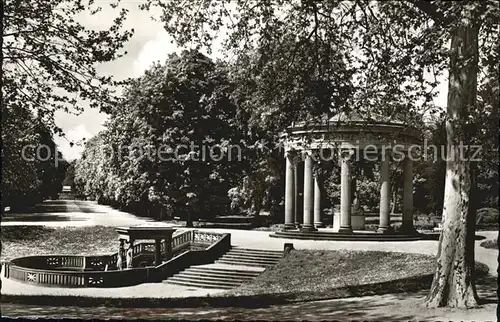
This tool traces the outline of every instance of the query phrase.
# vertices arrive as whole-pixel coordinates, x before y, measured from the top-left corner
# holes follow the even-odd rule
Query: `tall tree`
[[[58,151],[51,132],[49,128],[29,111],[21,107],[13,106],[7,106],[2,108],[3,117],[2,124],[2,201],[3,206],[10,206],[13,211],[21,208],[25,210],[36,203],[48,197],[55,198],[61,189],[61,184],[64,178],[65,163],[60,152]]]
[[[167,3],[149,0],[142,8],[157,4],[163,8],[165,27],[180,44],[195,43],[201,46],[210,46],[214,36],[224,28],[229,33],[224,48],[227,53],[245,51],[257,47],[257,61],[266,61],[269,66],[292,65],[304,43],[310,46],[309,58],[318,67],[322,66],[317,59],[326,53],[320,50],[327,47],[337,52],[350,71],[354,86],[345,106],[349,110],[354,109],[368,113],[373,111],[389,116],[403,115],[409,122],[415,114],[427,112],[433,108],[434,89],[438,84],[435,79],[423,77],[425,73],[436,76],[447,70],[449,74],[449,88],[446,122],[448,152],[458,156],[460,143],[467,145],[471,113],[476,107],[477,73],[480,68],[478,40],[482,39],[491,44],[493,32],[498,32],[499,10],[496,1],[466,2],[418,1],[395,2],[353,1],[348,2],[304,0],[288,1],[241,0],[233,1],[200,1],[195,6],[185,6],[183,0],[174,0]],[[436,273],[427,302],[429,306],[450,306],[469,307],[477,304],[473,278],[474,260],[474,211],[469,211],[470,163],[467,158],[448,158],[446,171],[445,202],[443,206],[443,219],[444,229],[440,239]],[[273,79],[294,79],[299,76],[294,69],[284,69],[282,74],[271,68],[265,76],[271,84]],[[272,50],[289,41],[286,35],[295,35],[295,42],[278,55]],[[281,105],[268,106],[274,119],[280,116]],[[483,45],[481,49],[490,57],[493,46]],[[296,105],[295,110],[305,109],[303,105]],[[487,64],[497,64],[497,61],[488,60]],[[324,108],[315,115],[325,112]]]
[[[103,133],[89,141],[81,158],[76,167],[75,181],[81,194],[98,197],[100,201],[139,211],[144,215],[165,209],[186,220],[190,226],[195,218],[214,216],[229,206],[227,191],[238,182],[236,169],[240,164],[238,160],[243,152],[234,143],[240,143],[241,136],[236,125],[236,110],[229,97],[232,92],[225,65],[211,60],[197,51],[185,51],[180,56],[172,54],[164,65],[156,64],[141,77],[131,81],[131,85],[126,87],[121,105],[111,110],[110,119]]]
[[[471,158],[474,152],[470,148],[472,143],[471,136],[477,133],[471,132],[471,116],[475,113],[477,106],[477,96],[479,61],[479,43],[481,23],[485,21],[484,28],[491,28],[490,19],[498,25],[498,4],[475,3],[471,2],[463,4],[459,7],[441,7],[431,3],[417,2],[417,6],[434,20],[435,24],[449,32],[451,40],[450,48],[448,97],[446,119],[447,149],[445,188],[443,211],[443,231],[440,237],[437,259],[437,268],[427,300],[427,306],[469,307],[477,305],[477,294],[474,281],[474,250],[476,213],[470,196],[471,184]]]

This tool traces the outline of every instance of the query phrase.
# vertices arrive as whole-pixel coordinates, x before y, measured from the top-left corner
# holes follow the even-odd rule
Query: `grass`
[[[372,283],[377,283],[433,273],[435,260],[433,256],[414,254],[381,252],[373,251],[353,251],[341,250],[337,251],[315,250],[294,250],[283,260],[275,266],[270,268],[251,282],[243,285],[230,292],[235,295],[252,295],[262,293],[263,290],[270,293],[311,292],[321,292],[336,288]]]
[[[273,267],[269,268],[254,280],[228,292],[228,296],[235,296],[276,295],[281,294],[290,296],[297,300],[306,300],[393,293],[404,291],[414,291],[430,287],[435,269],[435,257],[427,255],[390,252],[368,251],[353,251],[341,250],[337,251],[315,250],[294,250],[283,260]],[[477,276],[487,275],[488,267],[484,264],[476,262],[476,270]]]
[[[492,239],[494,240],[487,240],[483,241],[480,245],[481,246],[488,249],[498,249],[498,244],[497,239]]]
[[[174,299],[169,298],[159,299],[148,298],[114,299],[105,299],[97,297],[73,296],[28,296],[2,295],[2,301],[6,303],[36,303],[36,305],[53,305],[53,303],[65,303],[62,305],[97,306],[158,307],[198,307],[202,306],[223,307],[229,306],[240,307],[259,307],[301,301],[340,298],[358,296],[416,291],[429,288],[433,277],[435,263],[434,256],[415,254],[368,251],[293,250],[286,258],[250,282],[218,296]],[[76,255],[107,254],[115,252],[117,247],[117,234],[113,228],[109,227],[50,228],[37,226],[26,226],[22,227],[3,227],[1,235],[3,250],[0,258],[4,261],[17,257],[42,254],[72,254]],[[476,263],[478,276],[483,275],[487,272],[487,265]]]
[[[118,251],[118,235],[113,227],[93,226],[95,227],[77,227],[51,228],[39,226],[8,226],[1,229],[2,250],[0,261],[8,261],[14,258],[26,256],[55,254],[70,255],[89,255],[110,254]]]
[[[110,298],[79,296],[58,296],[38,295],[34,296],[2,295],[2,303],[19,303],[47,306],[59,305],[88,307],[97,306],[102,307],[157,308],[234,307],[259,308],[296,302],[404,292],[412,292],[430,288],[434,270],[434,257],[425,255],[368,251],[343,251],[297,250],[292,252],[276,266],[267,270],[252,282],[222,294],[203,297],[175,298]],[[484,276],[487,272],[487,265],[476,263],[477,276]]]

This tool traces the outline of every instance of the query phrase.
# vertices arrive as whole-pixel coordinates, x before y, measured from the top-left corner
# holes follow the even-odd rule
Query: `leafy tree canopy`
[[[95,15],[103,9],[94,4],[94,0],[56,0],[52,1],[38,0],[29,1],[19,0],[8,0],[2,2],[3,17],[2,22],[2,102],[4,106],[20,106],[31,111],[51,128],[62,135],[61,129],[54,124],[54,113],[58,110],[73,113],[82,112],[82,102],[89,102],[91,107],[99,108],[105,111],[116,101],[112,94],[115,86],[120,84],[108,76],[99,76],[96,71],[96,64],[111,61],[125,54],[121,49],[126,41],[131,37],[133,31],[121,31],[127,13],[127,9],[122,9],[107,29],[97,31],[87,28],[78,20],[79,16],[86,14]],[[110,2],[111,7],[116,7],[117,3]]]

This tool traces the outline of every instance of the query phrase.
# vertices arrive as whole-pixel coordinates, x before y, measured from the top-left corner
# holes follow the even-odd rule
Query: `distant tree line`
[[[284,190],[284,162],[283,151],[277,148],[278,134],[287,124],[286,120],[277,124],[260,123],[258,127],[251,126],[258,114],[250,103],[265,104],[264,85],[242,76],[256,63],[248,59],[247,64],[215,62],[197,51],[185,51],[179,56],[172,54],[164,65],[155,65],[126,89],[122,101],[111,113],[105,130],[87,142],[82,157],[75,164],[75,187],[77,195],[142,215],[163,219],[177,216],[189,221],[234,212],[257,214],[262,210],[269,211],[276,221],[282,221]],[[443,115],[437,114],[432,121],[425,123],[417,118],[415,123],[422,131],[424,139],[438,147],[438,161],[431,156],[415,163],[415,208],[417,213],[441,215],[446,164],[439,149],[446,143]],[[360,204],[372,211],[377,211],[379,202],[378,163],[363,162],[357,164],[356,185]],[[498,159],[494,151],[478,164],[478,203],[480,207],[495,207],[498,198],[497,187],[498,172],[493,161]],[[339,168],[333,162],[322,164],[324,207],[334,207],[339,204],[340,185]],[[241,159],[228,160],[227,155],[219,161],[201,159],[201,146],[211,147],[216,144],[223,148],[238,145]],[[393,211],[400,212],[402,205],[402,166],[392,162],[391,189],[393,193]],[[481,142],[490,142],[486,133],[494,133],[494,118],[483,117],[485,133]],[[200,148],[179,150],[180,154],[174,157],[174,151],[165,151],[165,147],[174,148],[183,144],[190,146],[191,142]],[[294,117],[315,119],[315,115],[305,113]],[[298,101],[306,99],[297,97]]]
[[[57,199],[68,165],[57,148],[52,136],[52,132],[41,120],[36,118],[31,112],[23,107],[15,105],[2,107],[2,207],[11,207],[11,211],[24,211],[45,199]]]

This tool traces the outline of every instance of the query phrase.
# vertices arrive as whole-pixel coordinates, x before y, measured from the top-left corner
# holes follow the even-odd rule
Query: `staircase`
[[[239,248],[233,248],[228,252],[215,262],[218,263],[233,265],[253,266],[260,267],[267,267],[275,265],[281,259],[283,255],[282,251],[274,251],[253,249]]]
[[[199,265],[193,266],[186,269],[166,280],[167,283],[201,288],[226,289],[230,289],[238,286],[251,280],[262,273],[268,267],[277,264],[282,257],[282,251],[274,251],[240,248],[232,248],[232,249],[213,264]]]

